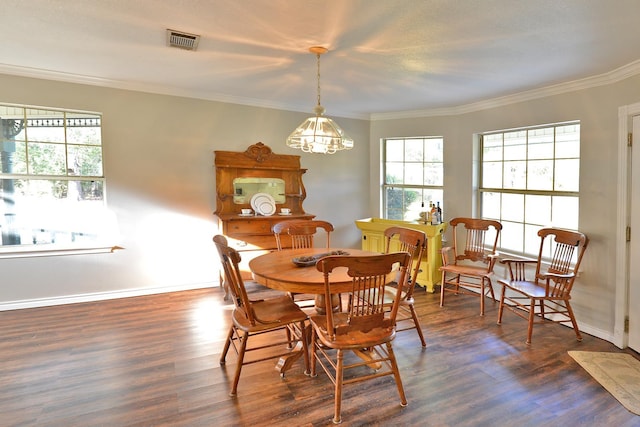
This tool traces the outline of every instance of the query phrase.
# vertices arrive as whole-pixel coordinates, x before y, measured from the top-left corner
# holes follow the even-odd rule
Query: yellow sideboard
[[[439,269],[442,264],[441,256],[442,240],[442,236],[447,227],[447,223],[436,225],[431,225],[413,221],[408,221],[390,220],[379,218],[368,218],[366,219],[356,220],[356,226],[362,231],[361,244],[363,250],[382,253],[386,250],[385,245],[384,230],[392,226],[399,226],[423,231],[427,237],[427,249],[421,262],[421,271],[418,276],[417,281],[418,285],[425,287],[427,291],[432,293],[435,291],[434,285],[440,282],[441,276]],[[391,250],[394,250],[393,241],[392,242]]]

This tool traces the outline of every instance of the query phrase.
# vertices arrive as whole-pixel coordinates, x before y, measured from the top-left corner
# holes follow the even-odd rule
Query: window
[[[488,133],[481,135],[481,164],[480,189],[481,217],[499,220],[503,226],[499,245],[501,251],[537,257],[539,249],[539,238],[536,233],[540,228],[550,226],[578,230],[579,198],[580,128],[579,122],[572,122],[545,126]]]
[[[443,197],[443,137],[413,137],[387,139],[383,141],[383,174],[384,178],[383,187],[383,216],[387,219],[412,221],[419,219],[420,212],[428,209],[430,203],[440,204]]]
[[[96,246],[113,232],[114,219],[109,216],[105,204],[105,182],[102,164],[101,115],[97,113],[75,112],[0,104],[0,228],[2,235],[0,250],[42,250],[47,246],[61,247]]]

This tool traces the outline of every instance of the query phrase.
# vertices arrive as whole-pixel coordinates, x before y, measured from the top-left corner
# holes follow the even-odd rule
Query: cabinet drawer
[[[261,220],[251,220],[247,220],[231,221],[228,224],[228,228],[225,234],[235,236],[239,235],[250,234],[272,234],[271,230],[272,224],[277,221]]]
[[[236,235],[228,235],[229,243],[235,250],[241,251],[263,249],[276,249],[275,237],[271,234],[267,235]]]

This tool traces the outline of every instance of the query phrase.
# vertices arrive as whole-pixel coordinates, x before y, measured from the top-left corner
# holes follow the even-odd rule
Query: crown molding
[[[459,106],[383,113],[361,114],[334,112],[334,116],[373,121],[457,115],[464,114],[565,93],[611,84],[636,75],[640,74],[640,60],[638,60],[606,73],[573,81],[549,86]],[[240,97],[215,93],[197,92],[171,87],[135,82],[129,82],[28,67],[21,67],[0,63],[0,74],[5,74],[17,76],[97,86],[156,94],[182,97],[265,108],[307,113],[312,114],[309,109],[259,99]]]
[[[442,116],[459,115],[508,105],[520,102],[533,100],[556,95],[615,83],[636,75],[640,74],[640,60],[638,60],[606,73],[573,81],[558,84],[536,89],[459,106],[433,109],[418,110],[384,113],[375,113],[370,115],[370,121]]]
[[[210,101],[281,110],[307,113],[312,114],[311,108],[306,108],[260,99],[241,97],[209,92],[185,90],[179,88],[136,82],[130,82],[54,71],[50,70],[26,67],[21,67],[0,63],[0,74],[4,74],[16,76],[95,86],[140,92],[205,100]],[[346,114],[335,114],[341,117],[365,120],[369,120],[369,114]]]

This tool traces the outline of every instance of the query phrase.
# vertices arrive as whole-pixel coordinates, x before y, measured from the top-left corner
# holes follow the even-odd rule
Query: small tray
[[[296,257],[292,258],[292,262],[299,267],[305,267],[314,266],[318,260],[324,257],[332,255],[349,255],[349,253],[345,251],[339,250],[318,254],[310,256],[304,256]]]

